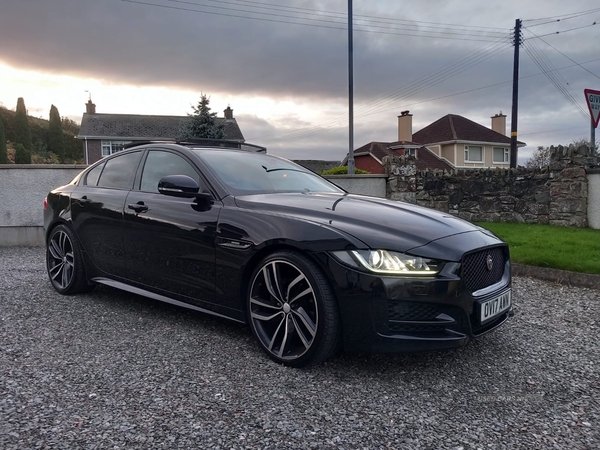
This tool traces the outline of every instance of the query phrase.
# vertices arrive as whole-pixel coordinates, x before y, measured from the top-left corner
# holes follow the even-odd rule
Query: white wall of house
[[[456,155],[456,162],[454,166],[464,168],[486,168],[491,167],[510,168],[510,145],[496,145],[480,143],[455,143]],[[471,160],[466,160],[468,149]],[[496,160],[494,160],[494,153],[496,153]]]
[[[68,183],[86,166],[74,165],[0,165],[0,192],[2,196],[0,203],[0,246],[15,245],[40,245],[44,243],[43,222],[43,201],[50,190]]]

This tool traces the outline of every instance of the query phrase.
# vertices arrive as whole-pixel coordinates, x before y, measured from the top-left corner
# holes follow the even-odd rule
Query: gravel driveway
[[[260,350],[246,327],[104,287],[84,295],[65,297],[54,292],[46,278],[43,248],[0,248],[0,441],[0,449],[60,448],[69,449],[157,448],[284,449],[324,448],[365,449],[600,449],[600,291],[559,286],[524,278],[514,279],[515,317],[501,329],[457,351],[418,355],[340,355],[321,366],[307,370],[289,369],[272,363]]]

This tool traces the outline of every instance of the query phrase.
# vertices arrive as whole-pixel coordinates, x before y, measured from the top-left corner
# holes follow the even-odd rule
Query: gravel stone
[[[55,292],[46,278],[43,248],[0,248],[0,395],[0,449],[148,449],[196,448],[211,449],[499,449],[555,449],[590,450],[600,448],[600,291],[559,285],[526,278],[514,278],[515,316],[504,327],[458,350],[415,355],[361,355],[342,353],[320,366],[309,369],[290,369],[273,363],[261,351],[245,326],[101,286],[86,295],[62,296]]]

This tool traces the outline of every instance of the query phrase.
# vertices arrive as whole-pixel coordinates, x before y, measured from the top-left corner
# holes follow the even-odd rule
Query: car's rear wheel
[[[48,238],[46,252],[47,271],[51,282],[55,290],[62,294],[75,294],[89,290],[92,286],[87,283],[83,260],[78,242],[72,231],[66,225],[59,225],[53,229]]]
[[[282,251],[270,255],[261,261],[252,276],[247,298],[248,319],[253,333],[266,353],[276,362],[295,367],[317,364],[332,356],[339,347],[341,328],[336,301],[332,290],[321,270],[310,260],[297,253]]]

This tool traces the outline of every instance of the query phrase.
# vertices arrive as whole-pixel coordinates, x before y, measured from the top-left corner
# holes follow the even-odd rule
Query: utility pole
[[[518,91],[519,69],[519,49],[522,42],[521,33],[521,27],[522,23],[521,19],[516,19],[514,33],[514,56],[513,79],[512,107],[511,128],[511,139],[510,162],[510,168],[516,168],[518,159],[517,156],[517,133],[518,111]]]
[[[586,98],[587,105],[589,109],[591,122],[590,127],[590,142],[593,153],[596,154],[596,143],[595,130],[599,123],[600,119],[600,90],[584,89],[584,94]]]
[[[353,44],[352,11],[352,0],[348,0],[348,53],[349,75],[349,142],[348,165],[348,174],[355,175],[354,143],[353,128]]]
[[[592,151],[594,156],[596,154],[595,133],[595,129],[596,127],[594,123],[594,122],[593,118],[591,121],[590,140]]]

